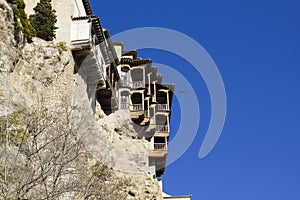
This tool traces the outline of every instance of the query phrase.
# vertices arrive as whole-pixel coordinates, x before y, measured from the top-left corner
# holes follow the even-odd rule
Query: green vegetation
[[[1,143],[5,143],[6,141],[6,134],[8,137],[8,141],[9,143],[17,146],[20,142],[26,142],[29,138],[29,134],[23,129],[19,119],[20,115],[20,113],[19,112],[15,112],[5,117],[0,117],[0,141]]]
[[[67,51],[68,49],[66,42],[58,42],[57,45],[59,52],[62,53],[63,51]]]
[[[38,37],[47,41],[51,41],[56,37],[55,30],[58,28],[54,25],[57,21],[56,16],[56,12],[53,8],[52,10],[51,0],[40,0],[39,4],[38,2],[37,4],[35,8],[34,7],[35,14],[29,16],[30,20],[30,21],[34,28],[35,28],[37,37]]]
[[[25,4],[23,0],[7,0],[7,2],[11,4],[14,12],[15,28],[15,38],[18,42],[19,40],[19,33],[22,32],[27,40],[30,41],[32,37],[36,36],[36,32],[34,28],[29,21],[26,13],[25,12]]]

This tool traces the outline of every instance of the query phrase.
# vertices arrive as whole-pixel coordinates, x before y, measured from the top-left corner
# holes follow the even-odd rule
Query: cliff
[[[148,166],[148,141],[138,138],[127,111],[118,111],[108,116],[103,113],[98,103],[95,115],[90,107],[85,79],[80,73],[74,74],[74,61],[70,50],[62,43],[47,42],[34,37],[32,43],[18,43],[14,41],[14,22],[12,10],[6,1],[0,0],[0,131],[0,199],[41,199],[45,198],[54,199],[162,199],[161,191],[157,181],[153,176],[153,169]]]

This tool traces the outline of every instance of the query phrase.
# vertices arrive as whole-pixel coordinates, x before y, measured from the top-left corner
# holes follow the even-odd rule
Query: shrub
[[[67,51],[68,49],[66,42],[58,42],[57,45],[58,49],[59,47],[59,52],[62,53],[63,51]]]
[[[51,41],[56,37],[55,30],[58,28],[54,25],[57,21],[56,16],[56,12],[53,8],[52,10],[51,0],[41,0],[39,1],[34,9],[35,13],[35,14],[29,16],[30,21],[34,28],[35,28],[37,37],[38,37],[47,41]]]
[[[35,36],[36,36],[36,32],[34,28],[29,21],[27,15],[24,10],[26,5],[25,4],[23,0],[8,0],[7,2],[11,4],[14,12],[15,30],[15,38],[18,42],[19,40],[19,34],[20,32],[24,33],[25,38],[29,41],[31,41],[31,38]]]
[[[0,119],[0,145],[9,142],[10,146],[12,144],[17,146],[18,144],[22,142],[26,142],[29,138],[29,136],[26,132],[21,124],[20,119],[23,114],[21,113],[24,111],[20,111],[18,112],[14,112],[5,117],[1,116]],[[6,142],[6,137],[8,137],[7,140]]]

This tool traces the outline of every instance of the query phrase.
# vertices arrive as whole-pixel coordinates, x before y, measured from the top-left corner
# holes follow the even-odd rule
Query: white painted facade
[[[123,52],[124,44],[122,43],[117,43],[113,44],[114,46],[114,48],[118,58],[118,60],[121,60]],[[119,65],[118,64],[117,69],[120,76],[122,74],[121,69],[121,65]]]
[[[57,20],[56,26],[59,28],[56,31],[56,37],[55,42],[66,42],[69,46],[70,44],[71,38],[72,22],[72,18],[75,17],[86,16],[86,13],[83,5],[82,0],[52,0],[52,8],[56,10]],[[34,14],[33,8],[36,6],[39,1],[40,0],[24,0],[26,6],[25,10],[28,15]]]
[[[86,12],[82,2],[82,0],[73,0],[74,4],[74,12],[73,17],[79,17],[86,16]]]
[[[85,45],[89,46],[92,40],[91,35],[91,24],[87,19],[85,20],[77,20],[72,22],[70,37],[70,40],[72,43],[73,48],[76,48],[77,44],[79,46]]]

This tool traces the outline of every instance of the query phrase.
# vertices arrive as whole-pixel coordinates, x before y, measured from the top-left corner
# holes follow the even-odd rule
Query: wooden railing
[[[164,110],[168,111],[169,109],[169,105],[167,104],[157,104],[157,109],[160,110]]]
[[[143,81],[134,81],[132,84],[132,88],[140,88],[144,86],[144,85]]]
[[[156,132],[169,132],[169,129],[167,125],[156,125]]]
[[[121,82],[121,86],[126,87],[130,87],[131,85],[132,84],[128,81],[126,81],[122,80]]]
[[[128,108],[128,103],[124,102],[121,102],[121,109],[123,110],[127,110]]]
[[[132,111],[142,111],[143,109],[143,105],[141,104],[133,104],[132,107]]]
[[[154,150],[161,150],[166,151],[167,149],[167,144],[165,143],[154,143]]]

